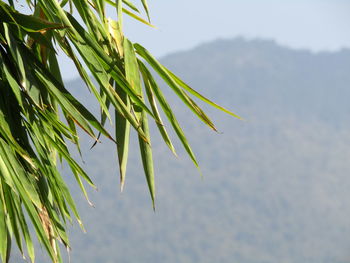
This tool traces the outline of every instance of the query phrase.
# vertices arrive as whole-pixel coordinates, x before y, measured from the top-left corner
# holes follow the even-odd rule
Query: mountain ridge
[[[346,83],[350,83],[348,71],[350,67],[350,50],[346,49],[336,52],[329,52],[313,53],[305,50],[301,51],[285,48],[272,41],[257,40],[253,41],[247,41],[243,39],[235,39],[233,40],[221,40],[202,45],[192,51],[182,52],[162,58],[162,62],[177,73],[194,87],[199,87],[198,89],[214,100],[226,104],[230,103],[234,109],[242,104],[248,103],[250,108],[254,107],[259,110],[253,113],[261,118],[261,114],[266,114],[263,109],[265,104],[275,104],[273,110],[278,114],[283,107],[283,112],[289,111],[293,114],[298,113],[299,117],[316,113],[320,115],[323,110],[328,109],[323,117],[330,121],[334,118],[343,119],[350,115],[350,110],[346,98],[350,95]],[[226,92],[217,92],[214,87],[221,87]],[[334,90],[333,94],[327,91],[331,85]],[[294,83],[293,78],[300,78],[299,83]],[[318,81],[320,75],[324,77],[322,81]],[[211,55],[205,55],[207,51]]]
[[[349,263],[350,224],[348,220],[350,213],[349,177],[350,135],[349,116],[350,50],[321,54],[292,50],[278,46],[270,41],[249,41],[236,39],[208,43],[189,51],[183,51],[163,57],[161,61],[198,91],[222,105],[240,114],[247,121],[240,121],[209,107],[204,106],[222,133],[212,132],[203,124],[189,116],[189,111],[181,106],[167,87],[162,85],[198,158],[204,177],[202,181],[176,140],[175,145],[179,153],[179,158],[175,158],[161,141],[156,129],[152,125],[157,189],[156,213],[152,212],[151,204],[139,157],[135,155],[137,144],[132,144],[124,194],[118,194],[117,164],[114,145],[104,140],[90,152],[91,140],[82,137],[84,165],[99,188],[99,192],[89,191],[96,208],[90,209],[75,184],[68,180],[77,201],[82,218],[88,232],[84,235],[76,227],[72,227],[72,262],[143,262],[161,263],[183,262],[298,263]],[[80,80],[66,85],[88,105],[92,105],[92,95],[80,91],[84,88]],[[46,262],[40,255],[38,262]],[[70,174],[64,169],[68,179]]]

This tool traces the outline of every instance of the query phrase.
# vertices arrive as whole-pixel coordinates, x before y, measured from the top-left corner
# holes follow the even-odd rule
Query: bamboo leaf
[[[38,77],[46,86],[50,88],[49,92],[58,100],[65,110],[78,125],[83,129],[91,136],[96,139],[93,131],[89,125],[88,122],[90,123],[103,134],[107,137],[113,140],[113,139],[105,129],[101,125],[95,117],[79,102],[62,86],[61,86],[55,81],[51,82],[53,79],[50,81],[40,72],[36,72]]]
[[[157,28],[149,22],[148,22],[139,16],[135,14],[124,8],[123,9],[122,8],[123,12],[136,20],[137,20],[142,23],[153,28]]]
[[[138,97],[142,98],[141,91],[141,82],[139,72],[138,64],[136,56],[133,45],[129,39],[125,38],[124,39],[124,45],[125,59],[124,57],[125,65],[125,69],[126,79],[129,83],[131,87],[135,92]]]
[[[122,192],[124,187],[125,181],[126,171],[128,158],[130,130],[130,124],[125,117],[121,115],[119,111],[115,111],[115,126],[116,124],[115,132],[117,143],[117,149],[119,165],[120,179],[120,189]],[[131,111],[130,101],[127,95],[122,91],[117,89],[116,91],[123,101],[126,106],[127,111]]]
[[[5,160],[1,157],[5,155],[3,155],[6,151],[3,147],[5,146],[4,142],[0,140],[0,154],[1,152],[0,159],[0,170],[1,170],[3,174],[8,174],[8,175],[13,181],[14,187],[15,185],[15,190],[17,190],[22,199],[27,210],[29,216],[41,241],[42,241],[50,256],[53,261],[54,261],[56,257],[52,247],[51,246],[47,237],[44,230],[37,212],[32,203],[24,188],[21,184],[19,180],[14,176],[11,176],[11,174],[8,170],[9,165],[6,165]],[[17,227],[14,228],[15,232],[16,232]],[[12,221],[13,223],[16,221]],[[19,241],[17,244],[19,245]]]
[[[0,146],[2,149],[2,153],[5,154],[6,152],[6,156],[3,157],[2,161],[6,163],[7,172],[6,173],[4,169],[3,171],[7,176],[8,183],[9,181],[11,186],[12,184],[13,190],[18,189],[18,186],[15,185],[20,182],[22,187],[30,198],[31,202],[35,204],[38,208],[41,207],[41,202],[38,194],[28,178],[26,176],[20,163],[16,158],[13,152],[9,149],[3,148],[6,145],[2,145]],[[1,139],[0,142],[4,143]]]
[[[161,117],[163,113],[195,165],[199,167],[197,161],[184,133],[164,95],[146,65],[152,67],[191,111],[208,126],[215,130],[215,126],[209,118],[189,95],[193,96],[235,117],[239,117],[195,91],[159,62],[141,45],[132,43],[123,33],[123,16],[126,15],[139,22],[151,26],[147,0],[140,0],[148,19],[143,19],[137,7],[129,0],[50,0],[24,1],[29,7],[27,15],[17,11],[13,0],[7,1],[0,0],[0,85],[1,89],[0,104],[0,257],[3,262],[8,262],[13,238],[22,255],[26,248],[31,261],[35,261],[35,253],[29,225],[33,226],[36,235],[49,255],[52,262],[62,262],[58,240],[68,249],[70,245],[67,233],[67,223],[75,218],[84,229],[72,196],[58,167],[59,161],[68,165],[81,191],[89,202],[85,183],[94,188],[93,182],[72,155],[67,144],[73,141],[81,155],[77,125],[97,142],[102,134],[116,143],[122,190],[124,186],[128,160],[131,128],[135,129],[137,133],[142,163],[153,206],[155,208],[155,183],[150,131],[148,125],[149,117],[153,118],[164,141],[175,154],[175,150]],[[57,55],[62,51],[71,59],[89,91],[94,95],[102,116],[95,117],[84,104],[74,97],[63,81]],[[111,120],[110,106],[115,114],[115,138],[104,128],[107,118]],[[106,18],[106,4],[114,6],[117,12],[117,21]],[[77,18],[72,16],[73,10]]]
[[[164,67],[165,68],[167,72],[177,84],[193,95],[212,106],[230,115],[239,119],[243,120],[241,117],[234,113],[215,103],[209,99],[205,97],[193,89],[178,77],[168,69]]]
[[[35,257],[34,246],[31,238],[26,220],[24,216],[22,208],[18,202],[15,202],[17,213],[18,211],[17,215],[22,231],[25,243],[27,247],[27,251],[29,256],[31,260],[31,262],[35,262]]]
[[[20,26],[24,29],[29,32],[44,32],[48,30],[57,29],[61,29],[65,28],[65,26],[61,24],[57,23],[53,23],[43,19],[30,15],[25,15],[17,12],[8,7],[2,2],[0,2],[0,16],[3,22],[8,23],[13,23]]]
[[[79,24],[70,14],[67,14],[71,22],[74,27],[79,33],[81,37],[86,43],[86,44],[90,46],[95,53],[96,56],[100,61],[106,72],[108,72],[118,85],[118,87],[124,90],[129,96],[133,101],[136,104],[144,110],[153,117],[152,113],[144,103],[131,88],[126,80],[124,75],[117,66],[115,61],[107,55],[101,48],[89,35]]]
[[[139,64],[142,69],[143,75],[144,73],[147,77],[151,88],[158,100],[164,112],[176,133],[183,146],[192,160],[196,167],[199,169],[198,163],[194,154],[181,127],[180,126],[171,108],[162,92],[153,78],[151,74],[147,68],[142,64],[141,63]]]
[[[152,201],[153,209],[155,209],[155,186],[154,173],[153,162],[152,151],[150,143],[147,143],[141,138],[139,136],[139,141],[141,156],[143,166],[147,182],[151,197]],[[147,140],[150,142],[150,135],[148,123],[147,115],[143,110],[141,114],[142,120],[141,124],[146,136]]]
[[[124,5],[125,4],[130,8],[136,12],[140,13],[139,12],[139,11],[135,5],[131,2],[126,0],[123,0]]]
[[[1,239],[0,246],[0,253],[2,261],[2,262],[6,262],[7,256],[8,258],[7,251],[7,242],[8,232],[5,219],[6,215],[5,214],[5,205],[2,198],[0,198],[0,241]],[[0,191],[2,192],[2,188],[1,179],[0,177],[0,187],[1,187]]]
[[[161,135],[163,139],[175,156],[177,155],[174,147],[164,125],[159,112],[158,109],[154,95],[154,94],[151,87],[152,83],[153,85],[155,84],[151,82],[148,77],[149,75],[147,70],[144,65],[141,61],[138,61],[143,78],[145,88],[149,103],[150,103],[154,116],[155,116],[156,124]]]
[[[113,41],[115,42],[118,53],[121,58],[124,57],[123,38],[123,34],[121,29],[119,23],[111,19],[107,19],[108,27],[109,32],[112,37]]]
[[[48,135],[44,137],[48,140],[52,146],[64,156],[67,161],[73,168],[72,170],[77,172],[78,173],[93,187],[95,187],[95,186],[92,181],[86,173],[75,161],[70,155],[66,147],[64,147],[63,143],[58,140],[55,140]]]
[[[121,1],[129,7],[129,8],[138,13],[139,13],[139,11],[137,7],[131,2],[126,0]],[[105,0],[107,3],[114,7],[116,7],[116,5],[115,1],[109,0]]]
[[[142,130],[137,120],[132,116],[130,111],[130,107],[125,104],[126,101],[122,99],[124,93],[124,89],[120,89],[120,85],[115,92],[109,84],[109,80],[106,73],[104,68],[102,67],[100,63],[97,62],[92,65],[88,64],[92,71],[103,92],[107,97],[108,99],[116,109],[121,117],[126,118],[135,129],[139,133],[141,137],[145,138]],[[76,46],[80,52],[80,54],[88,60],[87,56],[93,57],[91,50],[85,49],[81,49],[81,45],[77,44]],[[145,105],[140,99],[136,92],[131,88],[130,89],[135,97],[142,103],[141,105]],[[142,108],[148,108],[145,106],[141,106],[138,104],[136,104]],[[125,84],[129,86],[128,82]]]
[[[144,48],[140,45],[138,44],[134,44],[134,46],[138,54],[144,58],[153,68],[163,79],[173,90],[179,97],[197,116],[206,124],[214,130],[216,131],[216,129],[214,125],[210,119],[209,118],[201,109],[183,90],[179,88],[177,84],[171,77],[163,66]]]
[[[142,4],[147,15],[149,21],[150,21],[149,10],[147,0],[141,0]]]
[[[120,30],[122,30],[123,26],[122,10],[122,2],[123,4],[122,0],[116,0],[116,4],[117,14],[118,22]]]
[[[110,121],[111,119],[108,109],[104,101],[84,68],[79,61],[77,57],[74,53],[68,42],[66,44],[67,51],[74,63],[81,77],[87,86],[93,93],[102,109],[103,113],[107,116]],[[82,45],[77,43],[78,48],[81,55],[86,58],[87,65],[96,78],[97,73],[101,78],[103,75],[103,82],[108,81],[108,77],[104,70],[97,59],[92,55],[91,56],[91,51],[86,45]]]
[[[124,38],[124,51],[125,55],[124,59],[125,67],[125,71],[126,79],[131,87],[133,89],[137,96],[143,100],[142,96],[141,83],[138,65],[136,56],[133,45],[127,38]],[[135,113],[137,120],[139,120],[141,116],[140,117],[142,109],[136,105],[133,105],[133,109]]]

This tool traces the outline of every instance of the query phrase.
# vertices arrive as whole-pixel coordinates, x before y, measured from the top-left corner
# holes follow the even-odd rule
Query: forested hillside
[[[83,137],[83,159],[87,162],[86,168],[99,188],[98,192],[90,191],[94,208],[90,208],[77,189],[76,196],[87,233],[83,235],[76,225],[72,229],[71,237],[72,241],[71,262],[166,263],[192,262],[211,263],[219,262],[260,263],[341,263],[350,262],[350,102],[350,51],[312,53],[305,50],[293,50],[279,46],[272,41],[235,39],[230,40],[219,40],[164,57],[162,61],[201,93],[242,116],[246,120],[240,121],[212,109],[207,109],[219,129],[219,133],[212,132],[203,124],[191,117],[188,110],[176,106],[179,102],[171,100],[171,91],[166,93],[177,112],[200,163],[203,175],[202,179],[177,143],[179,158],[172,156],[169,150],[155,137],[152,144],[155,151],[157,192],[156,210],[154,214],[141,166],[129,165],[124,193],[120,194],[114,145],[106,140],[91,150],[92,141]],[[78,80],[67,84],[86,101],[93,97],[80,91],[86,90]],[[136,150],[131,150],[130,165],[139,161]]]

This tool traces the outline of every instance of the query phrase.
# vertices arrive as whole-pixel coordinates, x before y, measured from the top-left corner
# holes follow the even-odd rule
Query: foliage
[[[61,261],[60,251],[57,240],[69,249],[69,243],[65,224],[75,218],[82,225],[76,207],[69,191],[57,167],[57,163],[64,161],[68,164],[83,193],[88,198],[83,182],[95,187],[90,178],[71,155],[66,142],[73,142],[80,153],[79,139],[77,131],[78,126],[98,143],[101,134],[116,143],[120,173],[121,190],[125,181],[131,127],[137,131],[141,157],[150,194],[154,207],[155,191],[152,152],[148,121],[149,117],[155,121],[164,141],[175,154],[175,150],[160,115],[159,105],[193,162],[198,167],[196,158],[173,112],[151,73],[150,67],[158,74],[193,113],[215,131],[215,127],[210,119],[192,99],[189,93],[217,108],[238,117],[207,99],[192,89],[159,62],[140,44],[133,43],[123,34],[123,13],[151,27],[146,0],[141,1],[148,20],[143,19],[138,8],[127,0],[114,2],[109,0],[27,0],[26,2],[32,13],[29,15],[18,12],[12,0],[7,3],[0,1],[0,149],[0,254],[3,262],[8,262],[12,236],[23,255],[26,248],[31,261],[35,261],[34,249],[28,225],[28,219],[32,224],[38,238],[49,254],[53,262]],[[63,51],[74,63],[87,88],[93,93],[101,109],[100,121],[80,102],[67,89],[63,83],[57,59],[57,50]],[[114,111],[115,133],[113,137],[104,127],[105,122],[112,119]],[[116,8],[117,20],[105,17],[107,4]]]
[[[246,122],[230,121],[230,116],[208,109],[217,127],[223,134],[219,135],[203,128],[202,124],[188,117],[188,111],[176,97],[171,96],[171,90],[163,89],[188,137],[200,163],[204,176],[200,183],[197,176],[191,176],[194,170],[189,160],[180,161],[165,153],[166,145],[159,142],[161,138],[157,133],[152,134],[152,146],[156,169],[157,196],[156,200],[157,214],[152,213],[143,177],[139,173],[142,165],[133,163],[138,156],[130,154],[126,190],[120,199],[115,196],[116,178],[110,175],[115,169],[114,156],[107,153],[113,151],[113,143],[102,143],[92,151],[84,151],[84,161],[89,164],[86,169],[95,180],[101,191],[90,194],[96,208],[90,209],[71,180],[67,181],[87,230],[84,234],[78,228],[70,229],[71,262],[147,262],[158,263],[199,262],[203,263],[222,262],[254,263],[307,262],[313,263],[346,262],[350,231],[348,219],[350,212],[349,197],[350,143],[350,105],[348,101],[350,94],[350,50],[315,53],[281,47],[269,41],[258,40],[228,39],[207,43],[190,50],[175,53],[162,58],[162,62],[187,81],[200,88],[203,93],[229,107],[235,107],[250,120]],[[65,85],[82,90],[81,99],[90,99],[89,104],[93,104],[93,99],[83,87],[83,83],[78,80]],[[89,138],[85,135],[81,140],[81,145],[91,145]],[[177,140],[173,142],[180,156],[183,152]],[[38,262],[46,262],[41,255],[38,250],[37,255]],[[219,82],[220,92],[212,87]],[[137,142],[131,142],[132,148],[137,149]],[[155,126],[150,122],[152,131]]]

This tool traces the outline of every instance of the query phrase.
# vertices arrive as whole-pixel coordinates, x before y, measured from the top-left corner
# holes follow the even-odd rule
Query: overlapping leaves
[[[58,241],[69,249],[69,242],[66,232],[66,222],[76,218],[81,225],[76,207],[68,189],[57,167],[57,162],[63,160],[68,164],[79,186],[88,199],[84,182],[94,187],[93,182],[71,155],[67,146],[68,141],[72,142],[80,152],[79,139],[77,130],[81,129],[89,135],[97,142],[100,134],[115,142],[120,170],[121,189],[125,183],[131,128],[137,131],[142,162],[153,205],[155,198],[154,172],[149,124],[149,119],[154,120],[163,139],[174,154],[175,150],[161,116],[163,112],[194,164],[198,166],[196,158],[170,106],[151,73],[150,67],[160,76],[191,111],[212,129],[216,130],[214,124],[188,94],[191,94],[207,103],[236,117],[239,117],[196,92],[160,63],[142,45],[133,43],[123,34],[123,13],[145,24],[150,26],[148,3],[144,0],[139,1],[148,20],[143,18],[135,4],[128,1],[94,0],[38,0],[34,1],[26,0],[34,14],[28,15],[18,13],[12,0],[9,5],[0,0],[0,203],[0,255],[3,262],[7,262],[12,241],[13,239],[24,256],[25,247],[31,261],[35,262],[35,254],[27,220],[29,218],[38,238],[46,249],[53,262],[61,262]],[[92,92],[101,108],[101,115],[98,119],[64,87],[56,56],[58,48],[62,50],[74,63],[87,88]],[[106,120],[111,118],[114,111],[115,133],[110,135],[104,127]],[[105,12],[107,4],[116,10],[116,19],[107,18]],[[78,22],[77,15],[82,22]]]

